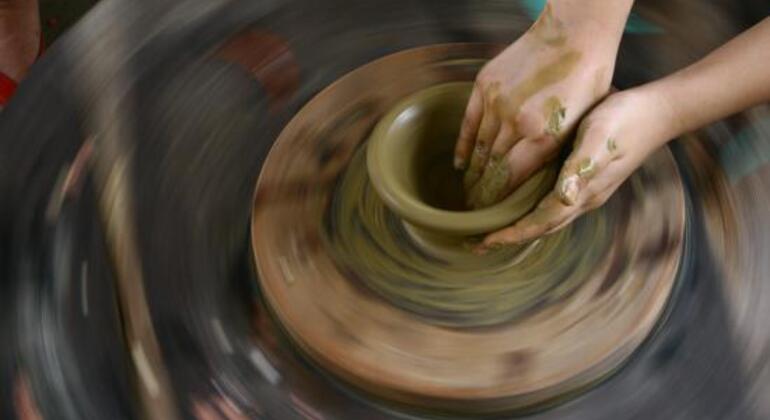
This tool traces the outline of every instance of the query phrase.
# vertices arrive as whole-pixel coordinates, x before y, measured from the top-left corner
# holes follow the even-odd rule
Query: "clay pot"
[[[453,168],[453,152],[466,106],[473,86],[472,82],[455,82],[434,86],[415,93],[398,104],[379,121],[370,138],[367,147],[367,170],[374,188],[388,207],[411,225],[438,234],[456,236],[469,236],[496,230],[512,223],[530,211],[545,194],[553,188],[557,169],[551,165],[537,173],[503,201],[484,209],[466,210],[462,179],[464,173]]]

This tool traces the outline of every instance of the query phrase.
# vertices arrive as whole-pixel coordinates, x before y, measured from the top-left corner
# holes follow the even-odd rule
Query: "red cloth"
[[[8,103],[15,92],[18,86],[17,82],[1,72],[0,73],[0,107],[4,107]],[[45,49],[45,45],[44,41],[41,36],[39,49],[38,58],[42,55]]]
[[[2,73],[0,73],[0,106],[5,106],[9,102],[15,91],[17,87],[17,84],[14,80]]]

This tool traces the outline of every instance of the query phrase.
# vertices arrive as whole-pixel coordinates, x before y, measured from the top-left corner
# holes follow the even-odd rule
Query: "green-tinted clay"
[[[489,151],[487,145],[483,142],[477,140],[476,146],[474,148],[470,161],[470,163],[465,173],[463,180],[464,187],[466,191],[469,191],[472,186],[477,182],[482,175]]]
[[[508,164],[501,156],[493,156],[490,159],[485,171],[479,180],[468,193],[468,207],[477,209],[484,208],[499,202],[505,192],[506,192],[510,177],[510,172]]]
[[[559,197],[563,203],[570,206],[575,204],[577,196],[578,190],[577,180],[575,176],[571,176],[564,179],[560,181],[559,188]]]
[[[547,99],[544,104],[544,113],[547,122],[545,132],[548,135],[558,137],[562,130],[563,123],[566,116],[566,109],[558,97],[552,96]]]
[[[581,178],[585,179],[589,179],[595,174],[596,168],[595,162],[591,157],[586,157],[581,160],[578,165],[577,171],[577,175]]]
[[[612,137],[611,137],[609,138],[608,138],[606,143],[607,145],[607,149],[610,153],[614,153],[617,149],[617,146],[616,139]]]
[[[541,15],[533,25],[531,30],[533,34],[547,45],[554,47],[559,47],[566,44],[567,38],[564,24],[559,20],[553,16],[551,5],[547,4]]]

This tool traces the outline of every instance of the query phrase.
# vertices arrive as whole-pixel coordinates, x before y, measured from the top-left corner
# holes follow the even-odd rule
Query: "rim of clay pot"
[[[424,116],[427,110],[433,110],[441,106],[447,106],[446,101],[455,101],[461,109],[457,112],[452,112],[446,118],[456,117],[457,132],[473,86],[473,82],[453,82],[438,85],[419,91],[401,101],[378,122],[367,144],[367,170],[374,189],[389,208],[406,221],[418,227],[445,234],[467,236],[489,232],[507,226],[526,214],[552,189],[556,175],[555,164],[548,165],[535,174],[504,200],[487,208],[465,211],[444,210],[427,204],[408,186],[404,174],[404,166],[414,155],[415,146],[408,147],[409,136],[404,135],[409,122]],[[457,135],[440,140],[455,142]]]

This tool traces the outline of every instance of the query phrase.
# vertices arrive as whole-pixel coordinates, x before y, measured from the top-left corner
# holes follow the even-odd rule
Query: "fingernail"
[[[462,157],[456,156],[454,158],[454,168],[458,170],[464,170],[465,168],[465,161]]]
[[[562,181],[559,191],[562,202],[567,205],[571,206],[575,204],[579,190],[578,179],[577,174],[572,176],[568,177]]]

